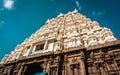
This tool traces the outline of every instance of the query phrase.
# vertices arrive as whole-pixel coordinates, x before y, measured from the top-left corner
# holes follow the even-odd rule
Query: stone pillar
[[[18,75],[22,75],[22,73],[24,69],[24,64],[22,64],[18,72]]]
[[[44,72],[46,72],[47,67],[47,63],[46,60],[42,66]]]
[[[28,56],[33,49],[33,44],[32,44],[25,54],[25,56]]]
[[[4,73],[3,72],[3,69],[4,68],[0,69],[0,74]]]
[[[62,75],[65,75],[65,66],[62,66]]]
[[[103,72],[103,70],[101,64],[103,64],[99,62],[97,63],[96,64],[97,74],[100,75],[104,75]]]
[[[59,70],[59,67],[57,63],[56,70],[57,70],[56,75],[59,75],[58,68]]]
[[[57,75],[60,75],[63,74],[58,72],[59,70],[61,58],[60,56],[57,56],[55,61],[56,65]],[[62,69],[62,66],[61,67]],[[62,71],[61,70],[61,72],[62,72]]]
[[[80,75],[79,68],[79,64],[76,64],[76,69],[77,73],[74,75]]]
[[[50,75],[50,69],[51,61],[48,61],[47,63],[46,70],[47,74],[48,72],[48,75]]]
[[[84,43],[85,47],[88,47],[87,40],[85,38]]]
[[[74,75],[74,69],[73,65],[70,65],[71,73],[72,74],[68,73],[70,74],[68,75]]]
[[[104,65],[103,69],[104,67],[104,71],[105,75],[108,75],[107,64],[105,61]]]
[[[74,75],[79,75],[79,65],[77,64],[71,64],[70,66],[72,74],[71,72],[71,74]]]
[[[7,68],[4,68],[3,75],[6,75],[7,71]]]
[[[10,75],[11,69],[10,67],[8,70],[8,71],[7,75]]]
[[[45,41],[44,49],[45,51],[48,45],[48,40]]]
[[[14,65],[10,66],[8,71],[8,75],[11,75],[14,67],[12,66]]]
[[[74,75],[78,75],[78,69],[76,68],[74,68]]]
[[[68,65],[66,61],[65,64],[65,75],[68,75]]]
[[[102,65],[104,63],[101,63],[100,72],[101,70],[101,75],[106,75],[105,71]]]
[[[69,65],[68,64],[67,55],[64,56],[65,60],[64,58],[64,63],[65,75],[68,75],[68,67]]]
[[[113,61],[117,74],[120,75],[120,71],[116,61],[115,60]]]
[[[80,60],[79,64],[80,62],[80,65],[81,75],[86,75],[85,62],[85,57],[83,52],[81,52]]]
[[[24,66],[24,68],[22,74],[23,75],[25,75],[25,71],[27,70],[27,66]]]

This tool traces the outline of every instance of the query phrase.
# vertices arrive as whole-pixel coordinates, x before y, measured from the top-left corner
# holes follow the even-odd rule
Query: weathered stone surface
[[[48,75],[120,75],[120,41],[116,39],[110,29],[104,27],[100,27],[100,26],[97,21],[92,21],[81,14],[76,10],[73,11],[66,14],[61,14],[59,15],[55,18],[48,20],[47,21],[45,25],[38,30],[28,38],[21,44],[16,47],[10,54],[6,54],[2,61],[0,65],[0,74],[3,75],[32,75],[38,72],[43,72],[43,71],[48,73]]]

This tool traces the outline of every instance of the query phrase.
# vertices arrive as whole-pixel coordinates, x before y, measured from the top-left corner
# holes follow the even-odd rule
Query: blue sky
[[[120,6],[120,0],[0,0],[0,61],[4,55],[10,53],[16,46],[16,45],[21,43],[28,37],[38,29],[45,24],[46,20],[57,16],[60,13],[64,13],[64,14],[75,9],[76,9],[81,13],[85,15],[93,20],[98,21],[102,27],[106,27],[110,28],[113,32],[116,38],[120,39],[120,31],[119,33],[120,27]]]

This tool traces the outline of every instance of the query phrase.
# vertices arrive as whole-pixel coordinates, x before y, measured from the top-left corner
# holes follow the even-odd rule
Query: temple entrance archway
[[[43,69],[40,63],[34,63],[27,65],[27,68],[24,74],[25,75],[47,75],[47,72],[43,72]]]

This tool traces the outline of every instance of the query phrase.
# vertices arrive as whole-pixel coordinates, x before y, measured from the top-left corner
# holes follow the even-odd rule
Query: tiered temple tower
[[[69,12],[66,14],[62,14],[62,13],[55,18],[48,20],[47,21],[45,25],[38,30],[28,38],[21,44],[16,47],[10,54],[6,54],[2,60],[0,66],[0,75],[33,75],[37,73],[41,73],[45,72],[49,75],[120,75],[120,41],[116,39],[110,29],[109,29],[105,27],[100,27],[99,23],[95,21],[91,21],[91,19],[87,18],[81,14],[76,10],[72,11],[74,12]]]

